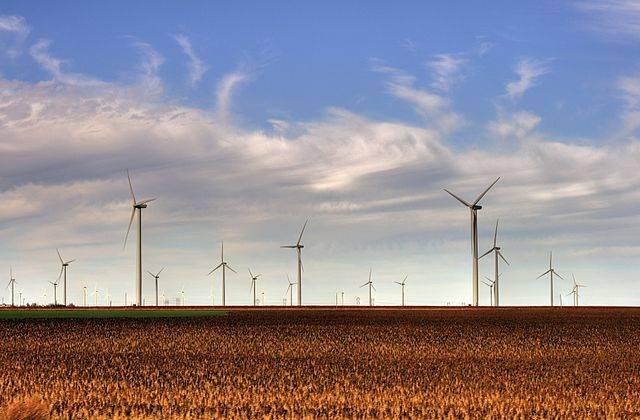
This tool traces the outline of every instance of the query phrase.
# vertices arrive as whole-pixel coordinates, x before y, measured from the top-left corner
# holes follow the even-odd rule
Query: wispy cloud
[[[427,63],[427,68],[432,72],[434,81],[431,86],[441,91],[446,92],[450,90],[454,84],[462,80],[463,76],[461,73],[461,68],[468,61],[459,54],[439,54]]]
[[[42,39],[30,47],[30,54],[33,59],[54,78],[54,80],[60,83],[77,86],[93,86],[102,85],[105,83],[98,80],[79,73],[70,73],[63,71],[63,66],[66,62],[50,54],[49,49],[51,42],[50,40]]]
[[[164,63],[164,57],[160,54],[149,44],[143,41],[135,40],[133,44],[141,53],[139,68],[141,75],[141,83],[149,93],[158,93],[163,91],[163,84],[158,72],[159,67]]]
[[[461,126],[463,122],[461,117],[450,109],[449,101],[445,97],[421,88],[415,86],[416,78],[399,69],[385,65],[377,60],[372,60],[372,71],[389,75],[390,79],[386,84],[390,94],[412,105],[416,113],[420,115],[436,129],[446,133],[450,132]]]
[[[24,41],[30,32],[31,29],[23,17],[10,15],[0,15],[0,32],[4,32],[12,34],[15,38],[13,42],[10,42],[8,47],[6,48],[6,52],[11,58],[15,58],[20,52]]]
[[[487,124],[489,134],[504,138],[513,137],[517,139],[525,138],[540,122],[541,120],[539,116],[526,111],[520,111],[507,115],[500,115],[496,121],[492,121]]]
[[[205,73],[207,72],[208,68],[196,54],[194,51],[189,38],[184,35],[179,34],[174,36],[175,39],[189,59],[189,82],[192,87],[196,85],[202,78]]]
[[[621,116],[623,125],[623,133],[630,133],[640,128],[640,75],[636,75],[634,76],[624,76],[619,78],[617,82],[617,89],[625,103],[625,107]]]
[[[506,96],[511,99],[519,99],[524,93],[535,85],[537,79],[541,76],[550,72],[550,70],[546,63],[542,61],[530,58],[525,58],[520,60],[519,60],[515,67],[515,72],[518,77],[517,80],[509,82],[506,86]]]
[[[578,9],[587,14],[588,18],[588,29],[600,32],[608,35],[628,37],[636,39],[640,38],[640,1],[636,0],[587,0],[574,3]]]
[[[224,120],[228,119],[231,115],[230,108],[233,94],[239,85],[248,81],[249,79],[249,74],[242,70],[238,70],[227,74],[218,82],[216,92],[216,110],[218,117]]]

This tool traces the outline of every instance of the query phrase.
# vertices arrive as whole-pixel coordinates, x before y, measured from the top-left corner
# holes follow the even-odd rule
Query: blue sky
[[[191,3],[67,2],[4,1],[0,9],[0,149],[5,163],[0,171],[0,195],[7,204],[0,214],[0,231],[7,240],[0,248],[0,260],[22,273],[26,295],[42,300],[47,278],[55,270],[55,247],[78,254],[77,281],[120,293],[132,286],[133,249],[123,253],[120,245],[129,210],[122,170],[129,166],[141,189],[161,198],[149,210],[144,259],[150,266],[167,265],[167,295],[184,286],[194,303],[206,303],[212,284],[200,274],[223,237],[244,272],[247,264],[262,272],[270,303],[279,303],[284,273],[294,274],[293,259],[276,248],[310,216],[308,269],[310,303],[332,302],[334,292],[348,283],[350,300],[365,292],[352,285],[365,280],[369,264],[387,284],[407,271],[415,282],[407,302],[435,304],[469,301],[467,212],[441,193],[446,186],[469,196],[499,175],[503,178],[481,215],[481,249],[488,243],[492,224],[500,216],[514,262],[502,295],[505,304],[544,304],[547,285],[530,280],[544,270],[546,254],[552,247],[565,268],[590,285],[585,302],[607,304],[639,304],[638,277],[637,211],[640,110],[640,3],[628,0],[570,2],[365,2]],[[378,303],[394,303],[397,291],[392,286],[379,288]],[[232,303],[245,303],[244,280],[230,293]]]

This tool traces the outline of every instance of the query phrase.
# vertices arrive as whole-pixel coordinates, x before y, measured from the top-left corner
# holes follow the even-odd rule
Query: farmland
[[[189,316],[167,316],[71,317],[8,318],[0,322],[0,407],[32,394],[43,400],[54,418],[142,417],[152,418],[264,417],[469,417],[632,417],[640,415],[640,310],[623,308],[529,308],[341,309],[309,309],[231,310],[226,312],[192,311]]]

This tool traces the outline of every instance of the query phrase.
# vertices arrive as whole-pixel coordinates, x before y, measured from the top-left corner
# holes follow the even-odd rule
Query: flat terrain
[[[140,316],[143,310],[120,312],[120,317],[42,316],[30,319],[13,316],[0,321],[0,407],[31,394],[44,398],[54,418],[146,417],[155,418],[264,417],[455,417],[623,417],[640,417],[640,308],[547,308],[323,309],[277,309],[267,310],[229,309],[224,313],[194,308],[187,317],[183,308],[177,317]]]

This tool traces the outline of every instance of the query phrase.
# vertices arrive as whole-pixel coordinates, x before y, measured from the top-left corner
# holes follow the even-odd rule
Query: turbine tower
[[[296,249],[297,253],[298,269],[298,282],[297,284],[298,306],[301,306],[302,302],[302,293],[301,282],[303,267],[301,256],[301,250],[305,247],[301,243],[302,237],[305,229],[308,222],[308,218],[304,224],[299,236],[297,243],[295,245],[291,245],[281,246],[281,248],[285,248]]]
[[[87,305],[87,288],[85,285],[83,288],[83,306],[86,307]]]
[[[251,286],[250,291],[253,290],[253,306],[256,306],[256,283],[257,279],[261,276],[261,274],[253,275],[250,269],[248,269],[251,279]]]
[[[478,306],[478,291],[479,287],[478,278],[478,240],[477,217],[477,211],[483,208],[478,204],[485,195],[498,181],[501,178],[499,177],[480,194],[475,201],[471,204],[446,189],[443,191],[445,191],[465,206],[469,208],[470,212],[471,226],[471,237],[472,259],[472,290],[473,306]]]
[[[221,241],[221,263],[209,272],[208,275],[210,275],[214,272],[219,268],[222,267],[222,306],[226,306],[226,300],[225,296],[226,288],[226,270],[227,268],[233,272],[237,273],[234,269],[230,267],[224,259],[224,245]]]
[[[583,287],[587,287],[586,285],[582,285],[577,283],[574,275],[572,274],[573,283],[573,287],[571,292],[567,295],[573,295],[574,302],[574,306],[579,306],[579,288]]]
[[[295,284],[295,282],[291,282],[289,276],[290,275],[287,275],[288,287],[286,293],[285,291],[285,296],[288,292],[289,294],[289,301],[291,307],[293,303],[292,296],[293,298],[293,287]]]
[[[494,297],[495,297],[494,293],[494,289],[495,281],[487,277],[484,278],[488,281],[484,281],[484,280],[481,282],[489,287],[490,295],[490,306],[494,306]]]
[[[10,278],[7,288],[10,286],[11,288],[11,305],[12,307],[15,306],[14,303],[14,291],[16,279],[13,277],[12,270],[12,266],[10,266]]]
[[[499,257],[508,265],[510,265],[501,252],[501,247],[497,246],[497,238],[498,224],[499,220],[497,219],[494,233],[493,246],[492,248],[479,257],[480,259],[494,251],[494,270],[493,291],[494,295],[493,300],[495,302],[495,306],[499,306]]]
[[[402,295],[402,306],[405,306],[405,294],[404,289],[406,280],[408,276],[405,276],[405,277],[402,282],[398,282],[396,281],[394,282],[400,285],[401,285]]]
[[[159,306],[158,297],[158,281],[160,274],[164,269],[166,267],[162,267],[160,271],[156,274],[151,273],[153,272],[147,271],[149,275],[151,275],[155,280],[155,302],[156,306]]]
[[[56,281],[60,280],[61,277],[63,277],[63,305],[67,307],[67,267],[76,260],[74,259],[68,261],[64,261],[61,256],[59,249],[56,249],[61,265],[61,269],[58,277]]]
[[[55,282],[53,282],[49,281],[49,283],[53,285],[54,289],[54,306],[58,305],[57,304],[57,285],[58,285],[57,281]]]
[[[375,290],[376,290],[371,280],[371,276],[372,272],[371,269],[370,269],[368,282],[364,284],[361,286],[359,287],[369,286],[369,306],[372,306],[372,287],[374,291]]]
[[[147,203],[148,203],[157,199],[153,198],[140,201],[136,200],[128,170],[126,170],[132,199],[132,210],[128,227],[124,242],[123,250],[126,246],[127,240],[132,224],[137,213],[137,219],[138,223],[137,230],[137,242],[136,265],[136,302],[137,306],[142,306],[143,301],[142,300],[142,209],[147,208]]]
[[[553,294],[554,286],[554,275],[555,275],[564,280],[564,278],[559,274],[558,274],[552,266],[552,252],[550,252],[549,263],[549,269],[543,273],[539,276],[536,278],[538,279],[548,274],[550,275],[550,306],[554,306]]]

